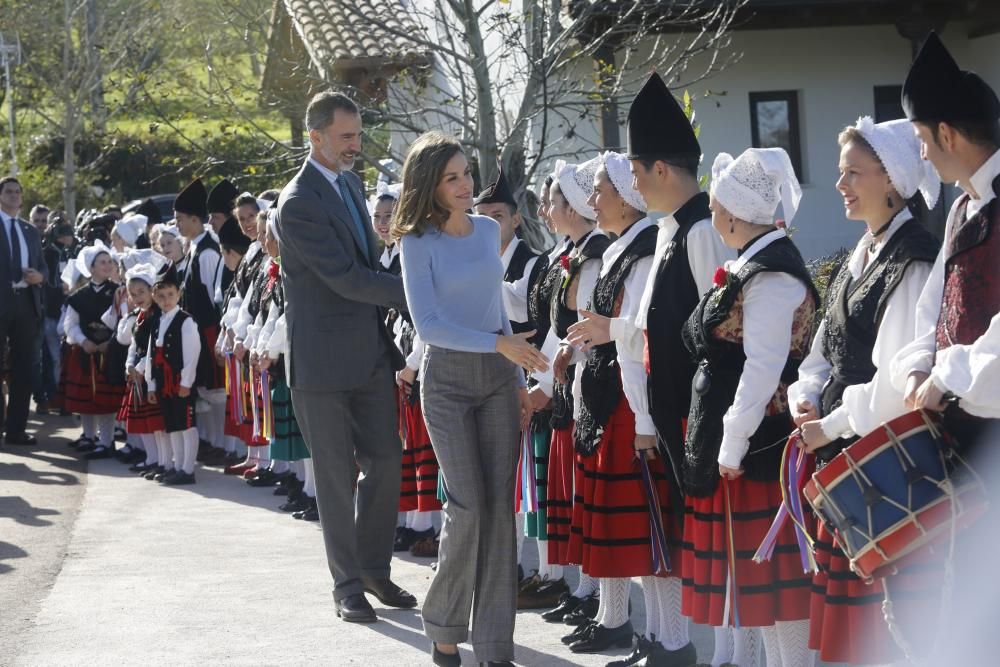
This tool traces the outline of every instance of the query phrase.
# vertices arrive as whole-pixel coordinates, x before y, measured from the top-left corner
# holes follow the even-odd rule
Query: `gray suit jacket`
[[[19,218],[15,218],[14,222],[18,227],[25,241],[28,251],[27,265],[42,273],[48,279],[48,268],[44,258],[40,237],[36,227]],[[21,279],[21,267],[11,267],[11,257],[4,252],[0,252],[0,316],[6,313],[12,302],[13,295],[11,284]],[[29,287],[37,314],[40,319],[43,315],[42,292],[43,283]],[[5,225],[0,222],[0,239],[6,240],[6,246],[0,242],[0,248],[5,247],[9,249],[11,240],[7,238]]]
[[[384,326],[386,308],[406,309],[401,278],[382,271],[376,258],[376,244],[359,178],[351,172],[342,172],[365,225],[365,238],[361,238],[339,193],[319,171],[307,161],[300,171],[283,189],[279,198],[277,223],[284,288],[287,304],[285,313],[289,339],[289,352],[286,361],[289,386],[294,389],[316,391],[344,391],[353,389],[370,380],[376,363],[382,355],[389,355],[392,367],[397,370],[403,366],[403,359]]]

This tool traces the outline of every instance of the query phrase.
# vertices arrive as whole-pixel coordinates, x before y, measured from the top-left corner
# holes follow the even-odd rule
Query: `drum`
[[[975,473],[957,453],[950,438],[943,432],[939,415],[915,410],[886,423],[849,446],[813,475],[804,488],[804,496],[829,530],[835,534],[839,545],[850,560],[850,567],[858,576],[868,581],[895,573],[894,564],[920,549],[952,539],[955,531],[965,528],[985,512],[988,503],[985,488]]]

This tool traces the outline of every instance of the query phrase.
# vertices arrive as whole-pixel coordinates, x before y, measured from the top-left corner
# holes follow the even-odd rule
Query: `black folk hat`
[[[702,152],[691,123],[681,107],[660,76],[654,71],[634,99],[628,113],[627,124],[627,155],[628,159],[673,157],[684,158],[700,158]]]
[[[956,122],[990,123],[1000,121],[1000,102],[991,87],[979,76],[973,72],[960,69],[936,33],[932,31],[925,40],[911,66],[902,89],[901,104],[909,120],[923,123]]]
[[[200,178],[193,181],[180,192],[175,199],[173,207],[176,212],[197,216],[203,219],[208,217],[207,203],[207,193],[205,187]]]

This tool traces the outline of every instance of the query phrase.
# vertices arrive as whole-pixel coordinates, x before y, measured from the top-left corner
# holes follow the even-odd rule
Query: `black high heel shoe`
[[[444,653],[438,650],[436,642],[432,642],[432,659],[434,664],[440,667],[461,667],[461,658],[459,653],[449,654]]]

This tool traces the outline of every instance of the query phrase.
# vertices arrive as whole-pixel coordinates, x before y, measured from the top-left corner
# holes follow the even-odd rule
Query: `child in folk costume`
[[[394,341],[406,362],[406,366],[396,372],[400,427],[403,449],[399,507],[401,524],[396,527],[394,551],[410,550],[412,554],[424,557],[436,557],[438,544],[433,523],[435,515],[441,508],[438,485],[439,469],[423,416],[420,395],[419,370],[424,348],[414,327],[409,313],[390,311],[386,326],[392,332]],[[390,234],[391,218],[401,190],[401,184],[386,185],[380,182],[371,204],[373,229],[385,245],[380,260],[380,267],[394,275],[401,275],[399,245]]]
[[[892,387],[889,366],[894,354],[914,339],[917,300],[929,274],[940,243],[914,219],[908,204],[922,193],[929,210],[934,207],[941,184],[931,165],[921,159],[919,142],[906,119],[876,124],[866,116],[840,134],[840,178],[836,186],[844,198],[847,218],[866,221],[867,231],[833,278],[827,291],[825,315],[817,330],[810,352],[799,368],[799,380],[787,389],[793,416],[802,433],[800,445],[815,453],[820,466],[865,434],[906,412],[902,393]],[[865,583],[851,572],[849,562],[823,523],[817,527],[817,561],[821,571],[814,576],[810,620],[810,644],[825,661],[859,664],[883,664],[902,658],[883,620],[881,582]],[[906,595],[908,605],[916,598],[929,599],[930,580],[923,584],[924,594],[911,586]],[[901,585],[920,576],[916,571],[908,577],[893,577]]]
[[[793,218],[802,193],[786,152],[776,149],[749,149],[735,159],[724,152],[717,157],[712,168],[712,221],[727,246],[741,249],[740,257],[717,270],[716,287],[705,295],[684,327],[684,340],[699,366],[692,385],[692,403],[687,425],[683,479],[687,508],[682,569],[684,574],[683,612],[696,622],[739,627],[735,663],[757,665],[756,628],[762,626],[770,664],[791,667],[813,664],[814,655],[807,649],[810,578],[803,573],[792,524],[786,524],[779,534],[774,559],[757,564],[752,559],[783,499],[778,481],[782,445],[793,427],[786,396],[786,385],[793,381],[810,344],[813,317],[820,300],[799,252],[784,231],[772,223],[779,200],[787,221]]]
[[[148,388],[145,378],[149,340],[159,315],[159,308],[153,300],[153,289],[157,276],[157,267],[152,264],[142,263],[133,266],[126,272],[125,281],[132,310],[118,322],[117,341],[127,346],[126,371],[128,383],[119,416],[125,423],[127,432],[141,438],[146,455],[144,461],[136,464],[129,469],[142,474],[166,472],[166,463],[172,459],[159,406],[148,402]]]
[[[251,426],[243,423],[242,418],[238,419],[232,408],[232,395],[242,389],[242,379],[234,376],[228,363],[228,355],[232,354],[233,338],[232,329],[244,297],[258,270],[264,255],[258,242],[249,239],[234,219],[228,219],[219,229],[219,241],[224,263],[233,274],[233,279],[226,290],[223,301],[223,313],[220,323],[220,330],[215,349],[216,363],[226,365],[226,386],[227,392],[224,448],[227,452],[225,474],[240,474],[250,467],[244,463],[246,444],[252,437]]]
[[[1000,430],[1000,283],[996,257],[1000,256],[1000,100],[994,90],[974,72],[961,70],[936,34],[929,34],[903,83],[902,106],[921,142],[922,154],[932,164],[943,181],[956,182],[963,191],[948,214],[943,243],[917,305],[916,340],[898,352],[891,365],[892,385],[903,392],[908,408],[942,412],[944,430],[956,441],[958,451],[978,473],[995,502],[971,529],[957,535],[954,547],[954,604],[941,624],[935,624],[936,616],[916,634],[938,634],[944,639],[929,657],[929,664],[990,664],[996,657],[996,577],[993,552],[996,541],[995,498],[1000,485],[995,442]]]
[[[178,306],[180,295],[179,281],[173,267],[169,267],[154,283],[154,297],[161,312],[150,335],[147,353],[147,367],[148,401],[160,407],[166,435],[169,439],[174,469],[154,478],[166,485],[187,485],[195,483],[194,466],[199,444],[195,418],[196,392],[193,388],[197,379],[198,361],[201,350],[201,340],[195,320]]]
[[[573,164],[557,161],[549,191],[550,206],[548,213],[556,233],[565,237],[539,291],[550,295],[546,303],[536,303],[535,310],[546,309],[546,315],[538,318],[539,324],[550,323],[542,344],[542,353],[550,358],[554,357],[571,324],[577,320],[578,302],[581,307],[592,290],[600,270],[600,257],[611,242],[604,232],[595,228],[596,213],[587,202],[593,190],[593,179],[602,161],[599,156],[580,164]],[[555,375],[552,369],[531,374],[537,384],[532,389],[533,406],[544,405],[550,398],[552,415],[550,422],[552,433],[549,451],[547,477],[547,532],[546,559],[553,567],[579,564],[582,559],[581,533],[573,534],[573,527],[581,527],[573,521],[580,489],[573,435],[575,411],[579,396],[579,386],[574,383],[576,369],[571,365],[563,374]],[[578,586],[553,609],[546,620],[583,627],[598,614],[598,581],[581,569]]]
[[[64,332],[70,348],[65,364],[64,406],[67,411],[80,414],[84,432],[76,451],[97,453],[104,457],[114,452],[114,424],[124,388],[124,382],[114,382],[112,378],[121,373],[109,368],[107,354],[115,330],[102,319],[113,306],[118,285],[110,280],[115,268],[110,249],[98,240],[92,245],[84,248],[75,260],[76,271],[90,281],[74,291],[67,299],[64,320]]]

